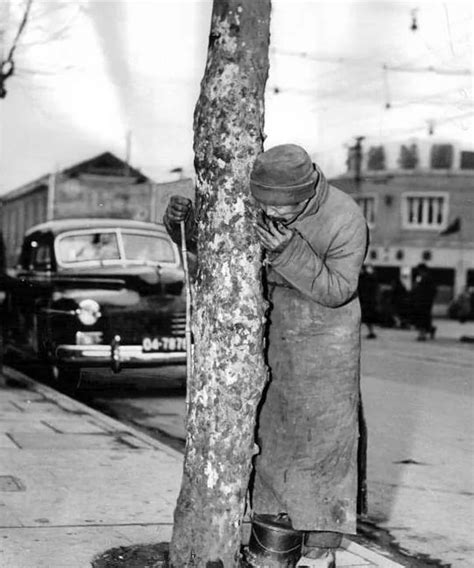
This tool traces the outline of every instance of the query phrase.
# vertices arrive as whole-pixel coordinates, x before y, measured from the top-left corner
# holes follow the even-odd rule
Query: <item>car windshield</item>
[[[120,232],[123,249],[121,254],[119,237],[116,231],[95,231],[93,232],[83,232],[60,237],[57,247],[58,255],[58,261],[62,264],[102,261],[127,261],[141,263],[148,263],[175,262],[174,251],[171,244],[166,239],[152,233],[148,234],[127,232]]]
[[[174,250],[169,242],[165,239],[158,236],[135,233],[128,233],[122,232],[122,236],[125,258],[132,261],[147,261],[159,263],[164,262],[172,263],[175,262]]]

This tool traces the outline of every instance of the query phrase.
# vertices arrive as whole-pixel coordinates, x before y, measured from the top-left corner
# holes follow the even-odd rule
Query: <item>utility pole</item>
[[[47,200],[47,221],[53,220],[55,213],[56,189],[57,179],[57,175],[56,171],[49,175],[48,183]]]
[[[125,176],[130,176],[130,163],[131,159],[132,143],[132,132],[131,130],[127,130],[126,135],[126,145],[125,160],[126,164],[125,171]]]
[[[348,164],[348,168],[350,172],[354,172],[354,181],[358,189],[362,180],[362,166],[363,154],[362,141],[366,138],[363,136],[356,136],[355,139],[355,144],[349,147]]]

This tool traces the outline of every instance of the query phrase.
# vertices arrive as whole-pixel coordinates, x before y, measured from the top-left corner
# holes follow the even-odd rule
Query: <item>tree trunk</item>
[[[262,295],[261,274],[261,250],[256,240],[253,227],[257,213],[249,194],[249,176],[251,167],[263,144],[264,89],[268,73],[270,0],[214,0],[207,64],[195,113],[195,155],[198,238],[198,270],[194,287],[194,310],[193,319],[194,349],[193,376],[188,385],[187,441],[182,486],[175,513],[173,536],[170,551],[171,567],[176,568],[195,566],[201,568],[221,567],[232,568],[239,565],[242,520],[255,446],[256,411],[268,376],[263,354],[266,305]]]

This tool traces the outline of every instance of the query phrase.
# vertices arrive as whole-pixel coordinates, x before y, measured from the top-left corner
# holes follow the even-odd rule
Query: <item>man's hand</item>
[[[257,235],[261,243],[266,250],[273,253],[279,253],[287,246],[293,235],[293,231],[282,224],[282,223],[269,220],[265,223],[263,221],[257,223],[256,228]]]
[[[182,221],[186,221],[189,215],[192,210],[192,204],[191,200],[187,198],[182,196],[175,195],[171,197],[165,212],[165,217],[167,221],[171,224],[178,224]]]

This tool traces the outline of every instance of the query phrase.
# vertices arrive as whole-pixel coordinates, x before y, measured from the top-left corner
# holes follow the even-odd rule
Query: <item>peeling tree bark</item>
[[[268,72],[270,0],[214,0],[207,64],[195,113],[195,165],[197,180],[196,192],[198,233],[198,269],[194,290],[193,332],[195,341],[193,378],[188,385],[187,441],[182,486],[175,513],[174,531],[170,551],[171,567],[176,568],[195,566],[201,568],[220,567],[231,568],[239,566],[240,532],[254,449],[256,412],[267,377],[263,353],[265,309],[261,283],[261,251],[254,235],[255,207],[250,199],[249,174],[256,155],[263,149],[264,90]]]

